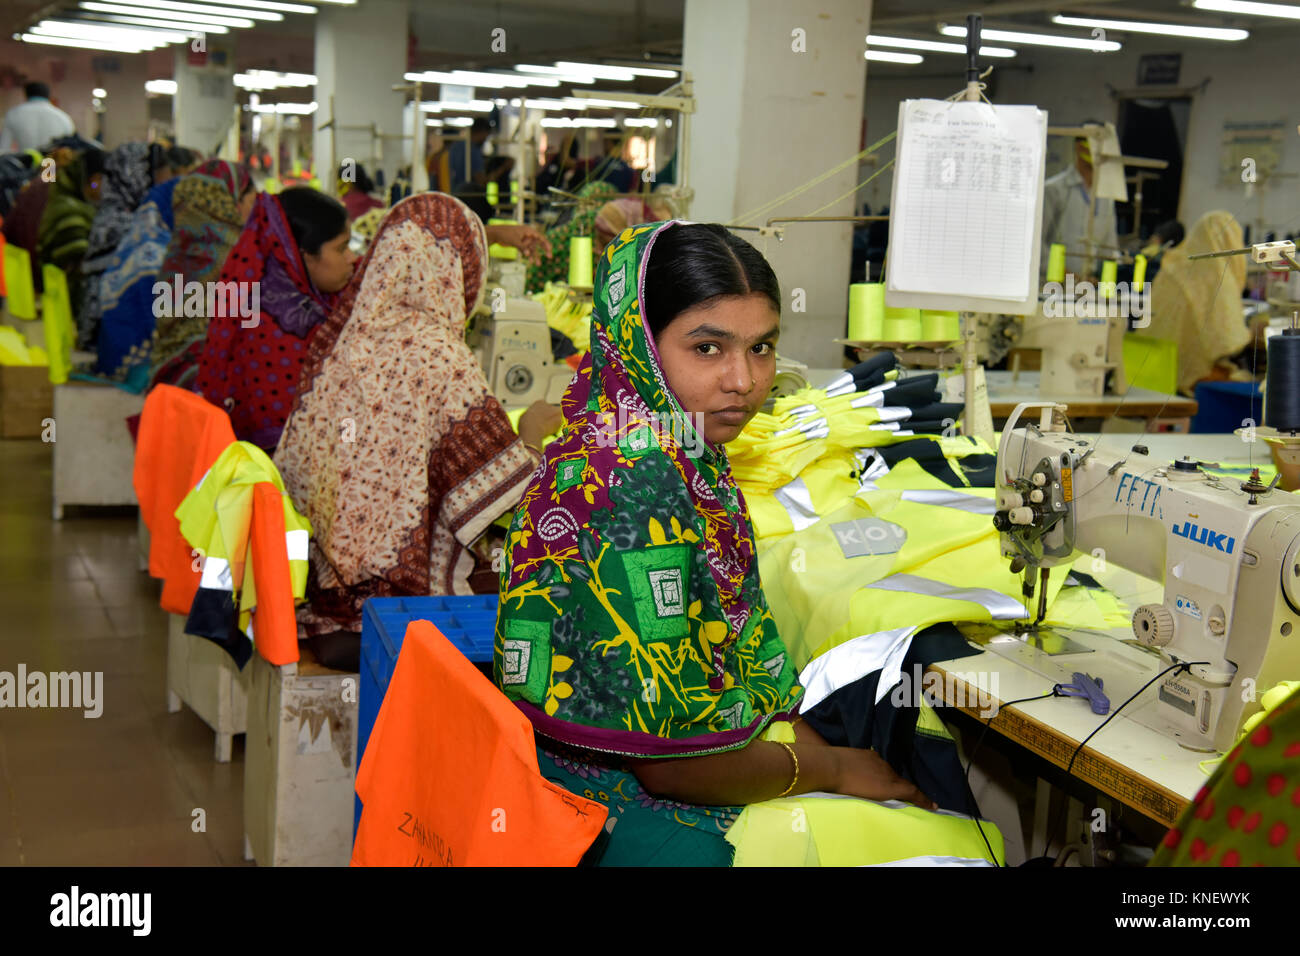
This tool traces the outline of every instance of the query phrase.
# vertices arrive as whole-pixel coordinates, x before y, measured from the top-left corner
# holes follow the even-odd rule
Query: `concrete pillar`
[[[780,0],[686,0],[683,66],[693,79],[698,111],[690,119],[689,165],[693,220],[727,223],[834,167],[860,149],[865,77],[865,50],[871,10],[871,0],[826,0],[805,8]],[[843,348],[831,340],[845,336],[851,252],[851,223],[796,223],[787,225],[783,242],[761,239],[752,233],[738,233],[764,252],[778,275],[784,298],[781,352],[815,367],[839,367]],[[743,221],[747,225],[762,225],[771,217],[808,215],[851,190],[857,181],[858,165],[854,164],[784,204]],[[819,215],[852,215],[856,200],[848,195],[820,211]]]
[[[144,85],[149,76],[149,63],[146,56],[139,54],[106,54],[92,58],[92,67],[96,85],[106,90],[105,109],[101,119],[104,148],[111,149],[130,141],[143,141],[147,139],[149,114]]]
[[[179,44],[174,47],[173,76],[178,86],[172,101],[172,123],[177,144],[199,150],[205,156],[215,154],[221,145],[232,121],[235,98],[233,41],[225,36],[218,41],[212,34],[203,37],[203,50],[194,50],[192,44]]]
[[[318,79],[315,96],[319,106],[314,118],[313,156],[315,169],[324,190],[334,192],[338,164],[349,158],[366,167],[372,176],[382,168],[389,183],[398,168],[409,163],[410,143],[402,139],[404,94],[391,90],[394,84],[401,83],[408,56],[409,0],[369,0],[361,5],[344,7],[322,6],[316,18],[314,72]],[[330,129],[319,128],[332,119],[335,125]],[[381,138],[372,136],[371,125],[376,126]]]

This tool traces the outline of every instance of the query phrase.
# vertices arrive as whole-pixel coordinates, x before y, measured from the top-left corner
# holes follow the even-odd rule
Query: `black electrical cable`
[[[1075,760],[1086,744],[1130,703],[1149,687],[1174,670],[1189,671],[1192,666],[1209,665],[1208,660],[1198,662],[1181,662],[1174,664],[1157,674],[1114,710],[1090,733],[1076,747],[1066,768],[1067,777],[1071,772]],[[1061,821],[1059,812],[1054,824],[1048,831],[1045,855],[1050,856],[1051,836]],[[1061,813],[1063,813],[1067,800],[1062,806]]]
[[[972,817],[989,851],[990,858],[996,866],[1005,867],[1005,856],[1003,862],[999,863],[979,820],[977,801],[969,781],[969,776],[975,755],[982,744],[993,721],[996,717],[1001,708],[1021,703],[1049,698],[1055,696],[1062,696],[1054,686],[1053,691],[1046,694],[999,703],[995,711],[988,719],[985,726],[969,756],[964,776],[965,787],[971,801]]]

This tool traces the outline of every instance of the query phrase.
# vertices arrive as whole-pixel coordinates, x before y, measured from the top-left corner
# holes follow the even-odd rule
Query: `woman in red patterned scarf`
[[[362,603],[370,596],[465,594],[475,561],[469,548],[493,520],[516,505],[541,456],[526,445],[538,445],[554,424],[540,408],[526,413],[517,436],[464,340],[466,320],[483,298],[488,246],[483,224],[462,202],[444,194],[426,193],[407,198],[390,211],[356,273],[312,343],[297,398],[275,458],[296,506],[311,520],[314,532],[308,593],[311,608],[299,614],[320,659],[358,652]]]
[[[294,187],[276,196],[260,194],[241,236],[227,258],[221,274],[222,283],[236,283],[241,307],[259,306],[254,314],[246,308],[224,310],[229,314],[211,316],[194,390],[229,412],[236,436],[269,451],[275,448],[297,393],[302,367],[312,339],[351,276],[355,257],[348,247],[351,237],[346,211],[338,201],[308,187]]]

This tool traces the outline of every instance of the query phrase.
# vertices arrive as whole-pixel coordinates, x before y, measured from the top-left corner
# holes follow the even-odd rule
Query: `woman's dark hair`
[[[1157,226],[1152,236],[1161,239],[1162,244],[1167,242],[1176,245],[1181,244],[1185,237],[1185,226],[1176,220],[1169,220]]]
[[[352,170],[355,176],[355,178],[352,184],[358,191],[368,194],[375,190],[375,184],[367,172],[362,164],[357,163]],[[346,163],[340,166],[339,174],[341,178],[349,169]]]
[[[278,197],[300,251],[317,255],[324,243],[336,238],[347,229],[348,219],[345,207],[337,200],[311,187],[299,186],[285,189]]]
[[[171,146],[166,151],[166,164],[174,170],[179,170],[194,165],[198,158],[198,152],[182,146]]]
[[[82,165],[84,174],[87,179],[104,171],[107,154],[103,150],[91,148],[84,151],[81,155]]]
[[[645,272],[644,297],[647,324],[655,339],[682,312],[722,297],[745,296],[757,293],[767,297],[779,315],[781,308],[781,294],[777,277],[768,262],[756,248],[718,224],[688,224],[669,227],[656,237]]]

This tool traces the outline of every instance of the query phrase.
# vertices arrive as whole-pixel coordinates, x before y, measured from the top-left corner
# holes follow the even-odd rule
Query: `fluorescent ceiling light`
[[[572,118],[566,117],[552,118],[543,118],[540,122],[542,127],[591,128],[613,128],[617,125],[614,119],[582,118]]]
[[[44,20],[29,29],[33,32],[51,36],[80,37],[111,42],[119,40],[130,45],[160,47],[171,43],[188,42],[190,37],[183,33],[172,31],[167,32],[64,21]]]
[[[864,54],[866,60],[914,65],[922,63],[924,58],[918,54],[868,50]]]
[[[250,110],[255,113],[289,115],[310,115],[317,111],[319,105],[314,101],[308,104],[298,103],[283,103],[250,105]]]
[[[1300,19],[1300,7],[1275,3],[1251,2],[1244,0],[1194,0],[1192,6],[1197,9],[1220,12],[1291,19]]]
[[[420,73],[407,73],[403,76],[409,81],[477,87],[492,89],[525,88],[529,83],[523,78],[510,75],[470,71],[453,70],[455,71],[427,71]]]
[[[286,87],[304,87],[317,85],[318,78],[311,74],[288,73],[260,70],[250,70],[234,75],[233,80],[234,86],[251,90],[268,90]]]
[[[110,24],[134,25],[174,30],[184,29],[185,23],[175,21],[111,14],[102,14],[90,12],[83,13],[78,11],[74,13],[79,17],[79,22]],[[219,33],[223,34],[229,31],[228,27],[215,24],[204,24],[201,32]],[[195,29],[194,33],[200,32]]]
[[[872,35],[868,35],[867,42],[869,47],[881,47],[963,54],[967,52],[964,44],[920,39]],[[981,46],[979,53],[984,57],[1009,58],[1016,56],[1016,51],[1008,48]]]
[[[14,38],[22,42],[124,53],[137,53],[142,52],[142,48],[133,46],[125,47],[120,44],[78,38],[60,37],[27,33],[22,34],[13,34]]]
[[[467,127],[472,125],[473,119],[469,117],[447,117],[442,120],[443,126]]]
[[[634,127],[643,127],[658,128],[658,119],[653,117],[628,117],[623,120],[625,126]]]
[[[1113,41],[1040,33],[1035,33],[984,28],[981,31],[981,41],[985,38],[1004,42],[1072,49],[1078,49],[1096,52],[1113,52],[1121,49],[1121,44]],[[949,25],[941,25],[940,32],[944,36],[966,37],[966,26]]]
[[[178,85],[177,81],[168,79],[147,80],[144,86],[147,93],[158,95],[174,95],[177,93]]]
[[[496,107],[492,100],[481,100],[475,99],[468,102],[430,101],[421,102],[419,107],[422,112],[441,112],[445,110],[454,111],[481,112],[490,112]]]
[[[1057,15],[1052,18],[1053,22],[1063,25],[1114,30],[1118,32],[1145,33],[1188,38],[1228,41],[1239,41],[1249,37],[1249,32],[1243,29],[1193,26],[1175,24],[1088,18],[1063,15]]]
[[[562,110],[568,108],[563,99],[545,98],[537,98],[535,99],[525,99],[522,104],[529,109],[536,109],[545,111],[550,110]]]
[[[556,67],[551,67],[535,65],[516,65],[515,70],[523,73],[534,74],[540,74],[567,83],[581,85],[588,85],[594,83],[598,77],[592,74],[579,71],[562,70]],[[614,79],[625,81],[632,79],[631,75]]]
[[[204,15],[171,11],[155,7],[145,8],[117,3],[104,3],[97,0],[84,0],[80,5],[82,9],[103,13],[135,15],[146,14],[150,17],[178,22],[177,26],[187,26],[197,29],[207,29],[211,26],[219,26],[242,28],[251,28],[255,25],[253,20],[239,17]]]
[[[92,91],[92,95],[97,98],[105,98],[107,95],[107,91],[102,88],[94,88]]]
[[[588,75],[603,79],[622,81],[631,81],[637,74],[630,69],[596,64],[589,64],[566,61],[559,61],[554,65],[557,69],[579,75]]]
[[[154,15],[163,10],[208,15],[233,16],[256,20],[283,21],[283,14],[275,12],[249,9],[244,7],[227,7],[181,2],[174,0],[114,0],[115,5],[132,7],[137,9],[142,8]]]
[[[280,0],[204,0],[205,3],[223,6],[236,7],[247,10],[255,10],[270,11],[282,13],[315,14],[319,11],[314,7],[299,3],[278,2]]]

